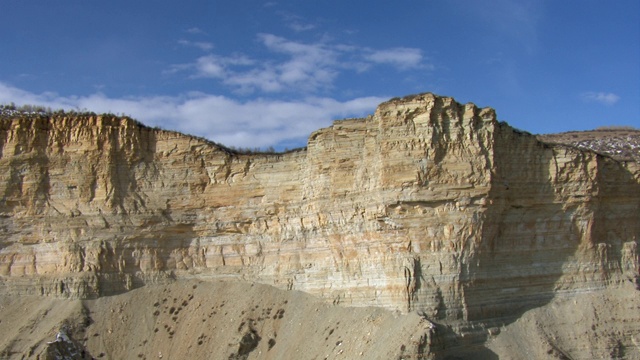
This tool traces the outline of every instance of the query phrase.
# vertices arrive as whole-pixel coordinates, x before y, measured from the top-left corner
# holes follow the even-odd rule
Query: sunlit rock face
[[[634,161],[623,162],[567,146],[545,144],[498,121],[493,109],[459,104],[450,98],[422,94],[385,102],[368,118],[341,120],[310,135],[307,148],[281,154],[239,154],[204,139],[146,127],[130,119],[104,115],[12,115],[0,120],[0,285],[4,293],[49,295],[88,298],[117,293],[151,283],[183,278],[236,278],[305,291],[340,304],[383,307],[403,311],[418,311],[441,322],[492,321],[517,316],[556,297],[639,282],[640,168]]]

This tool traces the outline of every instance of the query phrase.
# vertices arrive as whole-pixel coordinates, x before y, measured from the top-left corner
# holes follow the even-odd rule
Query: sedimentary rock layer
[[[310,135],[307,148],[282,154],[239,154],[206,140],[168,131],[148,128],[128,118],[88,115],[17,116],[0,120],[0,285],[5,293],[93,298],[175,278],[239,278],[307,292],[337,303],[421,312],[428,318],[444,322],[498,322],[550,301],[555,296],[639,282],[640,167],[633,161],[622,162],[592,152],[539,142],[535,137],[497,121],[495,112],[428,93],[382,103],[371,117],[339,121]]]

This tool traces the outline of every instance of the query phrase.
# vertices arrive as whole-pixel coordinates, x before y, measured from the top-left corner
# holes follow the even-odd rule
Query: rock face
[[[576,148],[546,143],[497,121],[495,112],[428,93],[385,102],[368,118],[339,121],[310,135],[307,148],[283,154],[240,155],[205,140],[173,132],[148,128],[126,117],[63,114],[7,117],[0,122],[0,281],[2,293],[91,298],[123,292],[150,283],[160,283],[177,278],[248,280],[311,293],[335,303],[421,312],[425,317],[449,324],[501,324],[560,296],[640,283],[640,166]]]

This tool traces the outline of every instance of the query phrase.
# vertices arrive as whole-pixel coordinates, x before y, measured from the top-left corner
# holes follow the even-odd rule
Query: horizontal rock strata
[[[94,298],[176,278],[238,278],[307,292],[340,304],[383,307],[403,311],[415,311],[442,322],[499,322],[551,301],[552,297],[639,282],[640,168],[635,161],[621,161],[572,147],[546,144],[497,120],[495,112],[428,93],[385,102],[368,118],[339,121],[310,135],[307,148],[282,154],[239,154],[206,140],[172,132],[149,128],[125,117],[59,114],[10,117],[0,120],[0,285],[4,294],[36,294],[83,298]]]

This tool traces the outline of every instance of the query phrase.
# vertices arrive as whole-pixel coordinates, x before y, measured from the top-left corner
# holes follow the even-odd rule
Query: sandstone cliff
[[[618,161],[600,154],[557,144],[546,144],[497,120],[495,112],[428,93],[385,102],[368,118],[339,121],[310,135],[307,148],[283,154],[241,155],[205,140],[173,132],[148,128],[126,117],[58,114],[10,117],[0,120],[0,284],[3,293],[92,298],[124,292],[151,283],[162,283],[175,279],[240,279],[308,292],[338,304],[381,307],[406,312],[415,311],[432,320],[453,326],[461,333],[480,323],[483,329],[508,323],[528,310],[547,304],[554,298],[609,288],[640,284],[640,166],[635,161]]]

